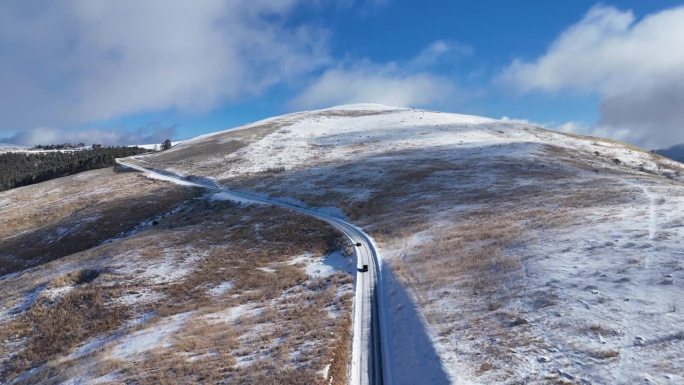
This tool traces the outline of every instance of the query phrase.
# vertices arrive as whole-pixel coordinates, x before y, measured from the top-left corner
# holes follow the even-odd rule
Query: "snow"
[[[167,317],[152,325],[139,331],[130,334],[124,337],[117,345],[113,347],[109,357],[116,359],[127,360],[135,356],[156,348],[167,347],[171,346],[171,341],[170,337],[184,325],[192,315],[192,311]]]
[[[112,273],[117,274],[134,276],[138,280],[144,281],[149,284],[159,285],[174,282],[180,280],[192,271],[196,265],[206,254],[206,250],[198,251],[191,247],[187,247],[179,250],[173,249],[163,249],[163,258],[151,260],[143,258],[139,259],[137,251],[130,251],[121,255],[116,256],[115,260],[127,262],[120,266],[112,268]],[[124,301],[131,300],[135,300],[135,298],[123,298]],[[145,294],[142,295],[141,300],[145,301]]]
[[[237,306],[228,308],[220,311],[204,315],[203,318],[210,322],[222,322],[232,324],[237,322],[242,316],[249,316],[251,317],[259,315],[263,310],[263,308],[255,307],[254,303],[246,303]]]
[[[317,111],[382,111],[402,109],[404,108],[400,107],[395,107],[377,103],[356,103],[352,104],[340,105],[324,109]]]
[[[76,222],[70,223],[66,226],[60,226],[55,229],[55,234],[48,237],[50,242],[55,242],[61,240],[64,236],[75,233],[79,232],[84,227],[96,222],[101,218],[101,214],[97,214],[87,217],[83,218]]]
[[[31,147],[9,144],[0,144],[0,154],[10,152],[33,153],[39,153],[62,152],[70,152],[86,150],[92,148],[87,146],[85,147],[74,148],[62,149],[42,150]]]
[[[40,294],[44,297],[51,299],[49,300],[54,300],[63,296],[74,289],[74,286],[66,285],[68,286],[64,286],[55,288],[51,288],[43,290]]]
[[[182,260],[178,261],[176,257],[171,254],[168,254],[161,263],[150,266],[138,276],[154,284],[162,284],[177,281],[186,276],[196,264],[195,262],[199,261],[201,257],[197,255],[193,255]]]
[[[459,384],[460,373],[448,373],[442,365],[441,358],[435,346],[436,339],[420,311],[416,306],[416,302],[390,269],[383,269],[383,290],[388,295],[385,301],[386,310],[384,323],[390,337],[384,341],[388,345],[388,351],[392,353],[388,369],[392,374],[394,384],[401,385],[419,384],[421,383],[438,385]]]
[[[644,171],[658,172],[660,167],[657,163],[674,168],[675,162],[667,160],[655,161],[652,154],[606,140],[568,135],[549,131],[520,122],[499,120],[476,116],[437,112],[372,104],[352,104],[320,110],[300,112],[267,119],[229,130],[200,136],[184,142],[179,147],[186,148],[200,142],[230,143],[236,134],[254,128],[271,125],[284,127],[248,143],[243,147],[231,153],[218,155],[208,154],[206,159],[197,160],[196,166],[202,165],[200,174],[223,180],[250,174],[279,169],[289,170],[310,168],[322,164],[354,161],[362,156],[401,154],[402,151],[431,148],[484,148],[501,144],[524,143],[534,143],[551,145],[598,154],[597,159],[619,160],[624,167],[643,167]],[[371,192],[360,189],[358,200],[366,197]],[[194,169],[191,173],[184,169],[185,174],[196,174]]]
[[[489,119],[463,115],[432,113],[407,109],[391,109],[379,114],[346,118],[342,120],[334,116],[330,117],[314,114],[302,117],[295,122],[285,131],[277,131],[254,143],[229,155],[228,158],[237,160],[236,164],[226,173],[219,176],[223,178],[281,167],[288,169],[313,163],[350,159],[359,146],[368,144],[369,138],[373,138],[372,145],[364,149],[364,154],[385,152],[389,150],[397,151],[407,148],[413,148],[438,144],[443,145],[453,143],[456,137],[449,129],[449,125],[479,125],[493,122]],[[498,138],[494,135],[483,137],[474,135],[467,130],[457,139],[461,141],[489,139],[495,142]],[[432,134],[416,137],[415,127],[424,127]],[[445,125],[441,131],[439,125]]]
[[[109,384],[113,383],[120,382],[120,380],[117,373],[108,373],[108,374],[95,378],[89,378],[86,383],[91,384]]]
[[[247,205],[254,204],[254,202],[250,200],[238,197],[233,194],[226,192],[219,192],[211,195],[209,200],[216,201],[231,201],[239,204],[243,204]]]
[[[633,200],[628,202],[582,209],[583,221],[578,224],[541,233],[538,240],[527,243],[514,253],[524,256],[525,289],[521,299],[497,311],[503,314],[518,314],[525,319],[530,335],[525,337],[531,343],[517,346],[509,353],[515,365],[515,373],[507,372],[506,378],[527,383],[548,383],[551,378],[562,377],[582,383],[647,383],[684,384],[682,352],[684,315],[679,311],[684,305],[681,294],[684,271],[682,245],[684,234],[684,188],[654,178],[616,178],[617,189],[622,182]],[[471,293],[459,292],[458,281],[452,287],[440,288],[440,292],[452,291],[463,296],[438,296],[436,292],[420,292],[420,296],[430,296],[429,302],[420,301],[414,292],[407,292],[388,270],[384,276],[393,328],[394,366],[398,384],[417,383],[416,373],[445,373],[442,377],[430,379],[430,383],[477,384],[497,382],[502,374],[494,369],[490,376],[473,374],[477,366],[472,358],[483,357],[482,345],[499,344],[494,337],[472,335],[468,338],[450,331],[456,321],[427,323],[423,314],[455,316]],[[393,258],[402,253],[408,253],[430,239],[428,230],[415,234],[396,250],[384,250]],[[424,362],[441,362],[441,367],[421,372]],[[616,358],[595,358],[602,352],[610,353]],[[547,305],[536,309],[535,301],[548,301]],[[464,317],[478,317],[466,313]]]
[[[128,292],[122,295],[115,299],[115,303],[116,302],[120,304],[129,306],[134,305],[140,305],[145,304],[152,303],[163,298],[162,294],[149,288],[143,287],[138,289],[134,292]]]
[[[173,177],[155,173],[147,173],[149,178],[153,179],[169,182],[180,185],[190,187],[205,187],[195,183],[178,179],[178,178]]]
[[[0,322],[5,322],[9,318],[15,315],[20,314],[24,312],[29,309],[38,298],[43,290],[45,289],[46,285],[40,285],[31,290],[27,293],[25,295],[18,304],[12,307],[3,306],[0,310]],[[13,273],[2,277],[2,280],[15,278],[19,273]]]
[[[208,292],[211,296],[217,297],[221,296],[232,289],[234,287],[234,283],[230,281],[226,281],[219,284],[209,289]]]
[[[303,263],[305,264],[305,271],[309,277],[320,278],[328,277],[339,271],[350,273],[354,271],[354,267],[350,258],[344,256],[338,250],[324,256],[316,257],[310,254],[305,254],[291,259],[288,263],[292,265]]]
[[[330,366],[330,364],[328,364],[324,366],[324,367],[319,373],[323,378],[327,378],[329,372]]]
[[[490,383],[505,378],[526,384],[540,378],[572,378],[593,383],[633,383],[657,372],[658,362],[667,363],[662,383],[678,383],[683,362],[672,352],[682,352],[677,348],[656,350],[655,345],[680,341],[671,326],[684,324],[681,314],[681,267],[679,263],[683,225],[681,192],[660,179],[657,184],[648,179],[680,166],[644,151],[607,140],[555,133],[520,122],[502,121],[481,117],[360,103],[275,117],[227,131],[202,136],[183,143],[183,148],[203,140],[225,143],[233,138],[226,134],[268,124],[285,128],[275,129],[229,154],[211,155],[195,164],[177,166],[185,173],[216,178],[229,185],[231,181],[262,174],[261,189],[286,198],[277,198],[304,207],[302,195],[315,196],[327,207],[326,194],[335,193],[344,197],[333,203],[363,201],[377,193],[369,179],[378,177],[388,163],[406,161],[406,153],[420,153],[420,161],[456,160],[470,168],[472,158],[549,165],[549,148],[569,149],[568,158],[550,165],[560,171],[577,173],[577,181],[592,181],[594,173],[621,181],[624,189],[634,190],[636,205],[608,205],[581,213],[587,218],[581,225],[541,232],[539,242],[526,244],[514,251],[524,264],[525,294],[505,311],[526,316],[531,344],[515,348],[508,358],[516,368],[511,373],[495,367],[488,373],[476,374],[475,358],[483,356],[482,346],[502,344],[494,336],[470,335],[466,337],[449,331],[449,322],[441,323],[426,316],[437,313],[456,321],[474,314],[462,314],[462,305],[474,295],[469,293],[451,297],[404,287],[408,279],[393,276],[392,270],[383,268],[384,284],[379,287],[383,314],[389,314],[382,327],[392,331],[387,340],[393,348],[383,354],[395,372],[396,383]],[[477,186],[493,192],[503,183],[523,188],[540,182],[522,175],[500,183],[495,168],[472,174],[468,180],[449,180],[433,173],[424,183],[449,183],[449,190],[423,192],[440,208],[447,191],[453,195]],[[426,230],[407,235],[400,243],[382,251],[394,257],[431,242],[438,227],[452,223],[456,213],[478,210],[478,203],[463,203],[446,210],[435,210]],[[323,258],[306,255],[291,261],[304,264],[309,277],[326,277],[342,266],[338,257]],[[558,304],[531,310],[535,293],[551,293],[558,296]],[[602,361],[590,356],[595,351],[618,351],[617,358]],[[329,175],[339,164],[354,167],[348,176]],[[595,335],[584,330],[598,322],[609,332]],[[584,170],[567,159],[578,158],[595,170]],[[212,199],[242,200],[228,193],[217,193]],[[460,293],[457,281],[445,292]],[[327,208],[335,217],[343,217],[338,210]],[[270,180],[271,170],[284,170]],[[356,304],[364,300],[357,290]],[[640,261],[633,267],[628,260]]]
[[[131,145],[131,147],[138,147],[150,150],[160,150],[162,145],[161,143],[157,144],[153,143],[154,144],[147,144]],[[182,140],[180,141],[172,141],[171,143],[172,147],[177,145],[183,142]]]

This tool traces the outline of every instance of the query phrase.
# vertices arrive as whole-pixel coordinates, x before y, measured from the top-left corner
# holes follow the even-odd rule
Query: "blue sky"
[[[74,1],[54,2],[34,0],[0,5],[0,113],[7,118],[0,125],[0,141],[30,144],[69,140],[89,142],[124,143],[159,140],[167,136],[181,139],[296,110],[365,101],[524,120],[562,130],[613,137],[647,147],[660,147],[684,141],[684,117],[679,107],[684,101],[684,8],[676,1],[627,1],[599,3],[592,1],[425,1],[392,0],[346,1],[307,0],[213,0],[191,4],[180,1]]]

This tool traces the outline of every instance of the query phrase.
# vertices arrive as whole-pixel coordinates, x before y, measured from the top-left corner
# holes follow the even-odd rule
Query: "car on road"
[[[368,270],[368,266],[369,265],[365,264],[361,267],[357,268],[357,271],[360,272],[367,272]]]
[[[356,241],[355,246],[360,247],[362,245],[361,242],[357,242]]]

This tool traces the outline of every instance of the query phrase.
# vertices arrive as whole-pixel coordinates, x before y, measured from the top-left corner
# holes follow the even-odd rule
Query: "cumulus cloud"
[[[438,40],[433,42],[426,47],[415,57],[408,63],[408,67],[424,70],[434,66],[443,64],[452,65],[462,57],[471,55],[474,52],[472,47],[459,42],[447,40]]]
[[[108,145],[124,145],[147,144],[161,143],[166,139],[174,138],[176,134],[176,130],[175,126],[165,127],[152,123],[132,131],[126,130],[89,129],[83,130],[66,130],[49,127],[39,127],[21,131],[4,138],[0,138],[0,143],[9,143],[30,146],[41,144],[76,143],[82,143],[89,144],[96,143]]]
[[[385,63],[377,63],[367,60],[349,62],[327,69],[292,100],[291,105],[296,108],[316,108],[349,103],[372,102],[398,106],[422,106],[442,102],[455,96],[456,90],[451,81],[432,73],[430,67],[452,60],[456,57],[470,52],[470,48],[453,42],[438,41],[429,45],[415,57],[404,63],[391,62]]]
[[[273,85],[289,81],[317,69],[328,61],[324,31],[290,23],[288,17],[293,9],[310,0],[211,0],[196,2],[177,0],[156,0],[142,1],[68,0],[57,2],[45,0],[0,3],[0,96],[0,133],[33,127],[78,124],[130,114],[168,109],[176,109],[187,112],[204,112],[229,101],[256,94]]]
[[[516,59],[508,66],[500,77],[500,81],[514,86],[522,92],[541,91],[555,93],[565,91],[600,95],[600,118],[596,126],[591,128],[592,134],[600,133],[650,147],[656,147],[677,141],[684,141],[684,84],[684,45],[684,6],[656,12],[638,21],[632,12],[605,6],[594,6],[580,21],[563,32],[541,57],[531,61]]]
[[[351,68],[339,68],[328,70],[293,100],[292,105],[298,108],[316,108],[342,104],[366,102],[373,102],[397,106],[418,106],[445,99],[452,92],[452,87],[444,80],[426,73],[414,74],[404,74],[393,65],[374,65],[358,65]]]
[[[587,124],[583,122],[572,121],[561,123],[555,123],[537,124],[539,125],[554,130],[562,132],[587,135],[599,137],[605,137],[627,142],[633,140],[633,133],[631,129]]]

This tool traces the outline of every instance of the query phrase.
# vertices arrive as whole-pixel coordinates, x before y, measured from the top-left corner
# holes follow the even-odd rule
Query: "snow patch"
[[[205,319],[209,322],[221,322],[228,323],[232,324],[236,322],[243,316],[255,316],[260,315],[264,308],[254,308],[255,304],[247,303],[233,307],[222,310],[221,311],[208,314],[203,317]]]
[[[114,300],[116,303],[129,306],[134,305],[139,305],[151,303],[162,299],[164,295],[148,288],[142,287],[144,288],[139,288],[134,291],[130,291],[119,297]]]
[[[125,261],[127,263],[118,268],[113,268],[112,274],[129,275],[145,281],[152,284],[164,284],[180,280],[191,272],[196,267],[197,263],[206,255],[207,251],[198,252],[192,248],[188,247],[180,250],[172,249],[163,249],[164,257],[160,259],[152,260],[139,258],[136,251],[131,251],[117,257],[117,260]],[[131,264],[130,261],[137,261]]]
[[[254,202],[250,200],[243,198],[237,196],[229,192],[220,192],[212,194],[209,199],[213,201],[231,201],[239,204],[243,204],[247,205],[254,204]]]
[[[210,295],[216,297],[221,296],[232,289],[234,287],[234,283],[231,281],[221,282],[220,284],[209,289],[208,292]]]
[[[151,326],[126,336],[111,350],[111,358],[125,360],[153,349],[158,348],[165,348],[171,346],[170,337],[184,325],[191,316],[193,312],[187,312],[165,318]]]
[[[324,256],[316,257],[310,254],[305,254],[294,258],[288,262],[291,265],[305,263],[305,269],[308,276],[316,278],[322,277],[323,278],[330,276],[339,271],[349,272],[349,273],[353,272],[354,268],[350,259],[342,254],[338,251],[336,251]]]

